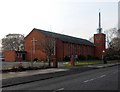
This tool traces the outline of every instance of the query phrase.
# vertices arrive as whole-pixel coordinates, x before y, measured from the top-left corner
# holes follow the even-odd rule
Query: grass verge
[[[75,66],[80,66],[91,65],[100,64],[104,64],[102,60],[97,60],[93,61],[75,61]],[[107,61],[108,64],[117,63],[118,63],[118,60],[114,60],[116,61]],[[64,62],[64,66],[71,66],[70,62],[66,62],[65,64]]]

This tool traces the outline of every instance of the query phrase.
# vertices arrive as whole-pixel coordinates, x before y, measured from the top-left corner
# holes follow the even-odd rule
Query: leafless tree
[[[40,44],[40,48],[42,51],[43,52],[46,54],[49,64],[50,67],[51,65],[51,61],[53,53],[54,55],[55,43],[55,39],[50,37],[46,37],[45,39],[41,39],[43,40],[39,42]]]
[[[119,39],[120,37],[120,29],[118,29],[118,35],[117,35]]]
[[[111,48],[114,48],[115,51],[120,51],[120,38],[116,37],[117,38],[113,38],[111,42]]]
[[[2,37],[2,50],[10,50],[23,51],[24,49],[24,35],[18,34],[10,34],[6,35],[3,39]]]
[[[112,28],[105,31],[106,37],[106,41],[108,49],[111,45],[111,42],[113,38],[117,37],[117,29],[116,28]]]
[[[112,28],[112,29],[105,31],[106,35],[107,44],[108,48],[106,53],[108,57],[116,59],[119,59],[120,57],[120,38],[118,36],[118,30],[116,28]]]
[[[109,48],[107,50],[106,54],[109,59],[119,59],[120,61],[120,38],[114,38],[111,42],[111,44]]]

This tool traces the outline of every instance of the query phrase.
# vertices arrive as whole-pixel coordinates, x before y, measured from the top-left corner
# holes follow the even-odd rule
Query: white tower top
[[[99,23],[97,31],[98,29],[98,33],[102,33],[101,22],[101,13],[99,11]]]

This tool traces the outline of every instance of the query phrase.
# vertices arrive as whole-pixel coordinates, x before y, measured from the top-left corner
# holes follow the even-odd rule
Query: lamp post
[[[102,61],[104,59],[104,55],[105,51],[104,49],[102,52]]]
[[[107,63],[106,59],[104,55],[105,54],[105,50],[103,50],[102,57],[102,62],[103,60],[104,64],[108,64]]]

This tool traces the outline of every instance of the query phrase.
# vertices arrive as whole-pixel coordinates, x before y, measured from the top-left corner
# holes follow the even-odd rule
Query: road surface
[[[3,88],[3,90],[50,90],[50,92],[56,92],[64,90],[118,90],[118,73],[120,68],[117,66],[114,66],[110,67],[104,68],[92,70],[81,73],[59,77],[43,80],[33,82],[24,84],[16,85]]]

